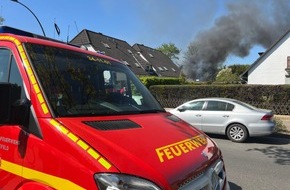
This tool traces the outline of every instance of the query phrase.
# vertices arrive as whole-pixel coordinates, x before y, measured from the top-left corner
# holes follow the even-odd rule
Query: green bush
[[[286,126],[284,125],[282,120],[279,118],[275,117],[274,120],[276,124],[275,128],[275,132],[280,133],[287,133],[290,131],[288,131]]]
[[[139,78],[142,83],[148,88],[153,85],[176,85],[185,84],[185,79],[181,78],[167,77],[157,77],[151,76],[153,77],[144,76],[140,76]]]

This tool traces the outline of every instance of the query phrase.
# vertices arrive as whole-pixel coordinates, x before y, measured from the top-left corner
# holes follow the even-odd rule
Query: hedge
[[[263,108],[267,109],[271,109],[277,114],[290,115],[290,85],[240,85],[242,84],[234,85],[206,85],[154,85],[149,88],[151,92],[164,107],[175,107],[184,102],[190,100],[199,98],[210,97],[223,97],[237,99],[244,102]],[[167,104],[170,103],[170,105]]]

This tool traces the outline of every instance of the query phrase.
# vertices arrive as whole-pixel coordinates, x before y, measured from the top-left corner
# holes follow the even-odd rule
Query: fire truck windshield
[[[37,76],[37,78],[48,104],[56,117],[88,116],[97,115],[113,115],[158,112],[164,112],[164,110],[127,66],[95,55],[78,52],[66,49],[62,49],[50,46],[30,43],[26,43],[25,48],[32,65],[33,69]]]

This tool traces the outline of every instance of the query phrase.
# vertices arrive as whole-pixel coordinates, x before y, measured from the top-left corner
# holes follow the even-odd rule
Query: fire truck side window
[[[24,92],[22,79],[17,66],[14,58],[10,50],[6,49],[2,48],[4,49],[0,49],[0,82],[8,82],[12,84],[16,84],[21,87],[21,98],[24,98],[25,96],[25,92]]]
[[[21,87],[21,99],[23,99],[26,97],[23,85],[23,81],[21,77],[20,73],[13,55],[10,50],[2,48],[0,48],[0,82],[8,82],[12,84],[15,84]],[[33,134],[34,134],[39,137],[41,137],[41,133],[39,128],[33,116],[33,114],[30,114],[28,130]]]
[[[23,86],[23,82],[19,71],[14,58],[12,55],[11,58],[10,70],[8,82],[14,84],[16,84],[21,87],[21,97],[22,99],[26,97]]]
[[[8,68],[10,57],[10,51],[6,49],[0,49],[0,82],[8,82]]]

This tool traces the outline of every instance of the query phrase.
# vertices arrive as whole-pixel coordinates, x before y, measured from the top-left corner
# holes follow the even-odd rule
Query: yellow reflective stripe
[[[78,139],[79,138],[72,133],[69,133],[67,136],[74,142],[76,142]]]
[[[0,169],[6,171],[15,175],[20,176],[22,175],[22,166],[14,164],[10,162],[6,161],[2,159],[0,161]]]
[[[35,92],[38,93],[40,92],[39,86],[37,85],[33,85]]]
[[[89,147],[84,141],[80,140],[76,143],[85,150],[87,150]]]
[[[44,113],[48,113],[49,112],[46,104],[44,103],[42,103],[41,106]]]
[[[96,151],[90,148],[87,152],[89,153],[89,156],[90,154],[93,158],[98,159],[100,156]]]
[[[50,120],[50,124],[56,128],[62,133],[65,135],[73,142],[85,151],[92,157],[97,160],[99,164],[103,166],[104,168],[108,170],[112,167],[111,163],[104,158],[100,156],[101,155],[86,143],[70,131],[58,122],[56,120],[52,119]]]
[[[44,184],[56,189],[61,190],[66,190],[70,189],[75,190],[84,190],[86,189],[66,179],[61,178],[51,175],[41,172],[25,167],[23,167],[20,165],[3,160],[1,160],[1,162],[0,169],[21,177]]]
[[[111,165],[109,162],[102,157],[98,160],[106,169],[110,169]]]
[[[49,113],[48,107],[44,100],[43,96],[40,90],[38,89],[40,89],[35,77],[34,73],[32,72],[31,65],[26,55],[23,47],[21,42],[17,39],[11,36],[0,36],[0,40],[5,40],[13,42],[16,45],[19,52],[24,65],[24,67],[28,75],[28,77],[32,84],[34,88],[33,88],[37,96],[42,109],[42,112],[45,114]]]
[[[37,96],[40,103],[42,104],[44,101],[43,97],[41,93],[40,92]]]

